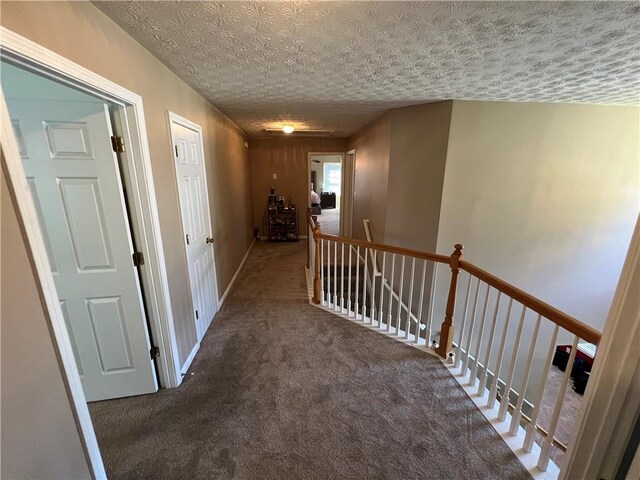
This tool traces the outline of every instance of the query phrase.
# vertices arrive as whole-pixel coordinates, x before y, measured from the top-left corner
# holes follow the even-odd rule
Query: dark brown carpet
[[[237,283],[203,341],[188,378],[180,388],[145,396],[94,403],[90,408],[108,474],[112,478],[271,479],[529,479],[529,475],[437,358],[308,305],[303,267],[306,257],[305,244],[258,244],[254,248]]]

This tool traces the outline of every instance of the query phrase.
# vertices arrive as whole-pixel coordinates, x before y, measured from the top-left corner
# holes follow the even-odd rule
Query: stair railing
[[[431,323],[428,305],[431,295],[431,275],[436,263],[448,264],[450,257],[365,241],[335,236],[322,233],[320,226],[309,212],[308,216],[309,234],[309,250],[314,249],[316,259],[308,263],[313,265],[314,286],[313,301],[336,311],[357,319],[416,344],[424,344],[430,342]],[[420,325],[428,325],[422,334]]]
[[[457,243],[451,255],[447,256],[321,233],[320,225],[308,214],[310,258],[309,264],[314,276],[313,302],[419,345],[430,343],[432,327],[434,304],[444,304],[444,317],[435,351],[451,363],[454,374],[463,377],[469,388],[476,388],[476,395],[486,398],[487,414],[504,423],[510,413],[509,435],[516,436],[524,427],[523,450],[530,453],[536,448],[538,470],[547,471],[554,447],[558,456],[567,448],[563,442],[555,437],[574,361],[578,351],[594,351],[601,338],[601,333],[567,314],[463,259],[463,246]],[[558,345],[570,345],[569,359],[557,394],[546,425],[539,425],[542,404],[552,361]],[[440,265],[447,265],[451,273],[446,298],[440,298],[443,291],[427,275],[428,268],[435,269]],[[373,265],[381,265],[382,276],[377,285],[360,282],[362,268],[366,279],[371,262],[358,260],[355,265],[353,251],[357,257],[372,258]],[[396,296],[383,294],[385,281],[389,284],[389,291],[398,292]],[[427,325],[424,335],[420,331],[421,322]],[[456,306],[457,296],[462,296],[463,302]],[[455,328],[456,311],[460,324]],[[406,308],[401,307],[406,297]],[[411,312],[417,312],[415,321]],[[459,285],[461,274],[464,281]]]

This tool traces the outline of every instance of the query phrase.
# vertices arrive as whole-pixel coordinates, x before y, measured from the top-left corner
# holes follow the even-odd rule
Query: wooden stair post
[[[313,295],[312,300],[315,305],[320,304],[321,292],[321,286],[320,267],[321,269],[320,260],[320,239],[318,236],[321,232],[319,223],[318,225],[317,223],[313,229],[313,235],[315,246],[314,258],[315,266],[314,270],[313,289]]]
[[[441,327],[440,340],[436,353],[445,359],[451,351],[453,345],[454,323],[454,315],[458,275],[459,273],[459,263],[462,258],[463,245],[456,243],[454,252],[450,256],[449,264],[451,269],[451,279],[444,320]]]
[[[307,239],[307,257],[306,268],[311,268],[310,260],[310,239]],[[310,225],[309,223],[309,219],[311,215],[311,209],[307,207],[307,225],[308,229]]]

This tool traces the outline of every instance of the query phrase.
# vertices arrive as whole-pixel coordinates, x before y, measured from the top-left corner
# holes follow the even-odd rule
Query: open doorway
[[[156,392],[158,388],[155,364],[151,354],[151,341],[143,292],[135,259],[136,243],[131,229],[119,158],[114,150],[114,106],[103,100],[10,64],[2,62],[2,86],[24,169],[36,209],[57,292],[86,399],[92,401]]]
[[[0,127],[3,178],[14,203],[17,223],[21,231],[44,310],[44,314],[86,456],[90,462],[93,478],[107,478],[86,400],[100,398],[101,393],[89,394],[86,370],[77,333],[91,339],[99,353],[92,359],[94,371],[110,381],[115,379],[118,388],[142,388],[153,391],[160,387],[177,387],[181,380],[156,199],[142,101],[140,96],[70,61],[7,30],[3,30],[0,48],[3,88],[0,92]],[[90,320],[83,332],[70,327],[70,307],[61,294],[82,296],[76,314]],[[126,279],[104,281],[102,292],[97,282],[88,282],[90,276],[97,273],[123,275]],[[5,83],[7,68],[14,68],[21,78],[14,78],[12,87]],[[55,276],[71,275],[68,285]],[[130,374],[143,376],[141,383],[128,378]],[[139,393],[122,391],[114,396]],[[113,286],[123,292],[105,291]],[[97,288],[96,292],[87,292],[88,287]],[[59,221],[50,221],[55,213]]]
[[[343,172],[344,154],[340,153],[312,153],[309,155],[310,205],[313,215],[318,215],[318,220],[324,233],[335,235],[342,235],[341,221],[344,192]]]

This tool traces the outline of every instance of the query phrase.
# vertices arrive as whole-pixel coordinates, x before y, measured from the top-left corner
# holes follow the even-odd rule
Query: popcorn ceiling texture
[[[286,122],[301,128],[335,130],[335,136],[348,136],[388,109],[444,99],[537,102],[637,104],[640,98],[640,2],[148,2],[96,2],[96,6],[251,135],[263,135],[265,127],[279,127]]]

